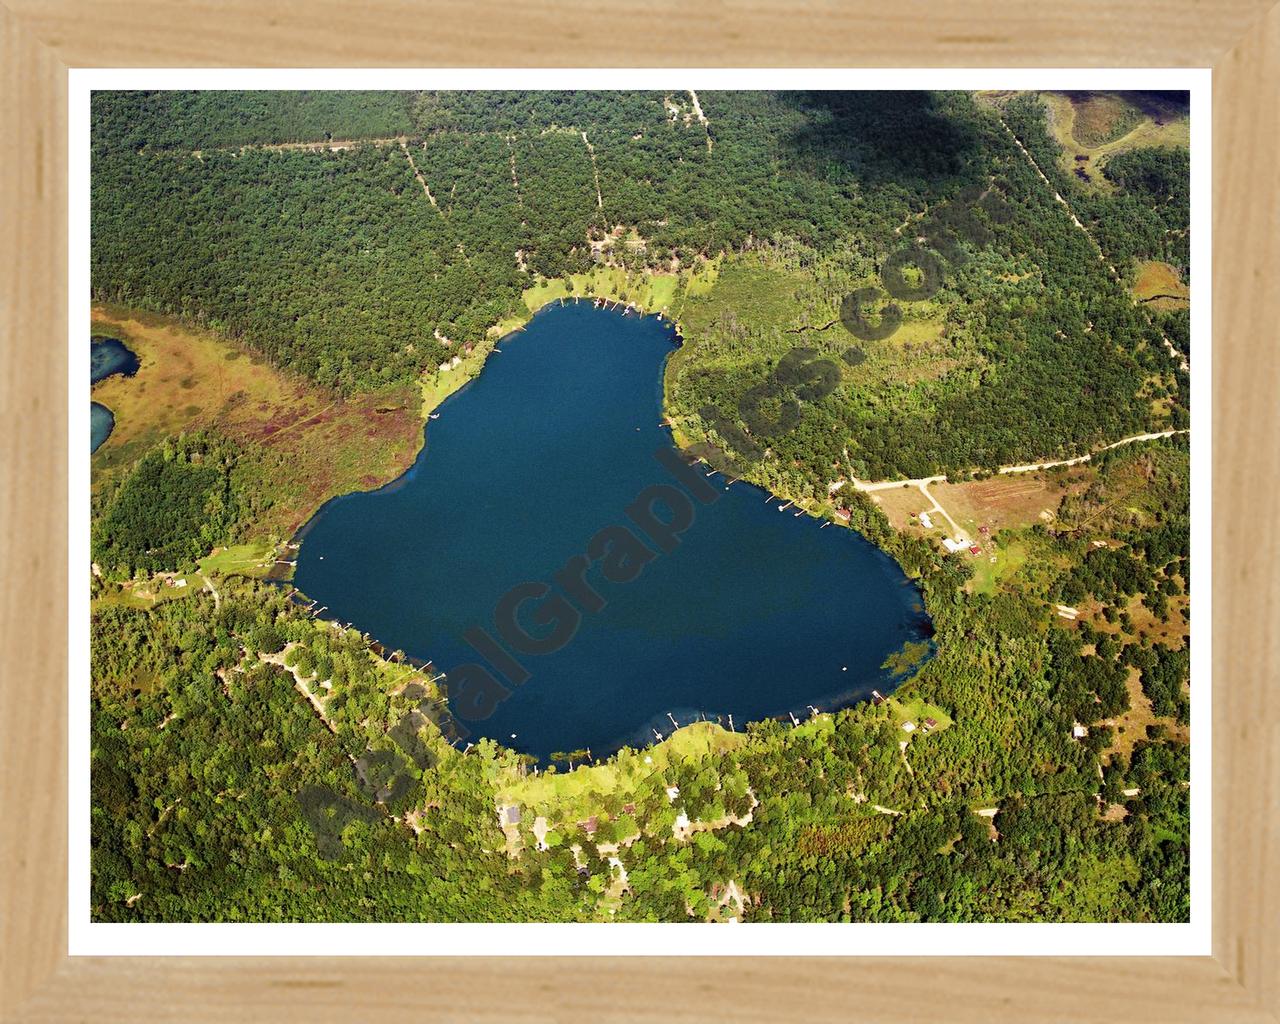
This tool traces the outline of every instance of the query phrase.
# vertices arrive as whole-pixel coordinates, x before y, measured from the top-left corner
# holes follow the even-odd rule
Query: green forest
[[[92,911],[95,921],[1187,921],[1189,913],[1189,446],[1186,434],[1104,451],[1074,473],[1035,473],[1058,490],[1046,515],[1000,529],[985,543],[1020,560],[990,588],[975,585],[974,562],[894,526],[872,496],[829,482],[943,475],[979,483],[1000,465],[1081,455],[1126,436],[1189,426],[1188,375],[1163,342],[1190,353],[1187,313],[1146,313],[1126,289],[1138,260],[1189,265],[1187,152],[1137,147],[1105,163],[1110,191],[1089,191],[1060,171],[1043,104],[1033,93],[993,103],[968,93],[705,93],[663,92],[378,93],[98,92],[92,100],[92,297],[215,332],[342,402],[406,393],[458,350],[530,315],[526,291],[607,265],[648,283],[666,278],[683,344],[667,363],[664,401],[678,441],[878,544],[922,587],[937,652],[890,698],[806,720],[686,728],[648,751],[572,752],[544,766],[490,741],[454,742],[447,679],[390,656],[356,631],[310,616],[303,596],[226,560],[226,550],[257,542],[288,467],[209,427],[173,434],[108,473],[96,455],[92,531]],[[849,309],[869,323],[896,327],[853,335]],[[1018,143],[1054,178],[1048,188]]]
[[[1036,526],[1001,539],[1034,545],[1040,555],[994,596],[965,593],[966,564],[893,530],[869,500],[855,503],[853,523],[919,577],[936,624],[938,654],[885,705],[864,704],[796,726],[770,720],[733,735],[711,725],[712,741],[637,772],[638,753],[626,750],[576,772],[584,778],[570,796],[547,798],[538,787],[560,774],[554,765],[534,777],[528,762],[486,740],[464,752],[446,741],[447,716],[397,731],[418,695],[448,693],[417,668],[381,661],[358,633],[311,619],[277,589],[246,579],[223,581],[219,607],[206,591],[140,611],[100,598],[92,626],[94,913],[99,920],[715,920],[726,910],[716,901],[730,881],[749,896],[748,921],[1025,921],[1186,920],[1189,748],[1151,725],[1122,757],[1110,752],[1112,727],[1093,724],[1129,709],[1123,678],[1130,664],[1141,672],[1141,693],[1185,715],[1186,650],[1171,651],[1144,635],[1067,629],[1046,604],[1072,585],[1106,598],[1153,573],[1184,587],[1185,556],[1164,537],[1185,513],[1188,481],[1186,444],[1166,442],[1129,448],[1105,464],[1091,493],[1064,509],[1056,527]],[[1140,498],[1145,508],[1169,507],[1172,517],[1137,526],[1125,510],[1098,513],[1114,480],[1136,473],[1149,480]],[[899,750],[900,725],[920,694],[947,713],[951,724]],[[1081,516],[1119,542],[1128,568],[1094,566],[1093,548],[1072,525]],[[375,753],[398,761],[415,776],[404,802],[368,770]],[[305,799],[321,786],[343,796],[335,824],[326,825]],[[678,838],[666,789],[675,785],[689,819],[714,826]],[[524,820],[505,836],[494,806],[524,799]],[[326,696],[319,717],[298,690],[298,678]],[[626,886],[599,846],[620,845]],[[535,814],[548,819],[545,850],[531,832]],[[1071,736],[1078,721],[1090,723],[1087,739]]]
[[[449,356],[450,343],[475,343],[497,322],[527,314],[520,293],[537,282],[591,269],[620,225],[635,234],[636,245],[608,247],[609,258],[637,271],[683,279],[707,259],[725,256],[721,285],[678,316],[688,346],[669,388],[688,435],[740,456],[701,414],[708,406],[728,415],[803,330],[825,355],[849,343],[847,331],[829,331],[851,289],[874,286],[887,256],[918,235],[949,258],[940,289],[927,299],[902,303],[903,326],[889,338],[863,343],[863,363],[842,366],[841,385],[822,402],[806,405],[801,428],[780,441],[821,476],[838,437],[854,437],[849,457],[856,476],[875,479],[972,468],[1078,451],[1123,434],[1185,424],[1187,397],[1157,328],[1114,282],[1018,149],[997,115],[966,94],[713,94],[706,97],[707,126],[694,119],[688,94],[437,94],[421,97],[307,94],[292,103],[258,94],[108,94],[94,98],[93,287],[95,298],[172,315],[245,341],[276,363],[348,394],[416,380]],[[1096,236],[1115,259],[1168,254],[1151,240],[1159,224],[1186,219],[1186,166],[1158,150],[1136,150],[1109,163],[1121,190],[1090,208]],[[969,188],[1000,204],[1001,220],[980,213],[981,237],[958,237],[945,215]],[[400,138],[337,150],[242,148],[244,140],[290,143],[312,125],[312,140],[377,138],[395,120]],[[1030,100],[1010,103],[1004,115],[1035,151],[1053,140],[1030,138]],[[207,134],[229,140],[209,148]]]

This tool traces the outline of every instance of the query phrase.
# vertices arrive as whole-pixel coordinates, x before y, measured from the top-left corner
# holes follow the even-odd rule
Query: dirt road
[[[1067,466],[1087,462],[1101,452],[1132,443],[1168,437],[1190,432],[1184,429],[1133,435],[1108,444],[1090,453],[1069,459],[1055,460],[1023,465],[1012,465],[1001,467],[996,471],[1000,474],[1009,474],[1030,472],[1062,466]],[[851,479],[853,485],[858,491],[871,492],[905,486],[927,487],[927,485],[946,481],[946,475],[936,475],[923,478],[869,482]]]

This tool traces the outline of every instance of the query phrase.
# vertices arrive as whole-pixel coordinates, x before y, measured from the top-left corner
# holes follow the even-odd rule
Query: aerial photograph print
[[[599,923],[818,923],[1188,923],[1191,915],[1191,111],[1188,91],[688,90],[672,71],[669,90],[94,90],[89,101],[90,427],[87,590],[89,658],[88,922],[101,923]]]

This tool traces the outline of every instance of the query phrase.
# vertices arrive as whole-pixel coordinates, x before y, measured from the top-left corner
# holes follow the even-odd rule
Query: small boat
[[[429,419],[434,420],[438,419],[440,414],[438,413],[431,413]]]

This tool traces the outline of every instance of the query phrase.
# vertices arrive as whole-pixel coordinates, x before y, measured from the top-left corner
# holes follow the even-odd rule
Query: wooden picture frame
[[[1092,0],[1022,9],[971,0],[941,8],[916,0],[891,12],[867,2],[697,8],[669,2],[627,9],[566,0],[513,12],[491,2],[422,5],[313,3],[304,8],[238,3],[193,8],[170,0],[98,5],[79,0],[9,0],[0,9],[0,100],[7,151],[0,198],[7,258],[0,265],[0,395],[4,416],[0,534],[0,648],[6,682],[0,704],[3,792],[0,807],[0,1006],[5,1020],[488,1019],[701,1020],[713,1014],[755,1019],[1131,1020],[1262,1022],[1280,1020],[1280,883],[1275,872],[1280,821],[1280,699],[1272,688],[1280,670],[1275,631],[1280,579],[1272,565],[1278,542],[1256,514],[1277,496],[1280,358],[1273,341],[1280,301],[1269,271],[1280,263],[1280,140],[1273,128],[1280,91],[1280,8],[1258,0],[1115,7]],[[72,958],[67,955],[67,302],[67,71],[91,66],[580,66],[610,58],[637,66],[1211,66],[1214,70],[1214,498],[1213,956],[1197,958],[970,958],[728,961],[721,959],[453,959],[429,962],[360,958]]]

